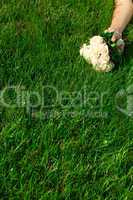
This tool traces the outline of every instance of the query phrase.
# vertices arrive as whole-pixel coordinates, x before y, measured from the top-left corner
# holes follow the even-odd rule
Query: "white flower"
[[[87,60],[89,60],[90,50],[90,46],[88,44],[88,46],[85,44],[83,44],[82,48],[80,50],[80,55],[82,56]]]
[[[89,45],[85,44],[81,47],[80,51],[80,55],[84,57],[84,58],[88,63],[92,64],[93,68],[98,71],[104,71],[106,72],[111,71],[114,66],[114,65],[110,60],[109,50],[107,45],[104,40],[101,36],[95,36],[90,39],[90,43]]]
[[[102,37],[100,36],[93,36],[90,40],[90,45],[92,45],[96,43],[97,44],[102,44],[104,41]]]

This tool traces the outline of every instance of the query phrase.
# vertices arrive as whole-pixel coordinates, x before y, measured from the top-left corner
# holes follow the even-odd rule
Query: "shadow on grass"
[[[113,71],[116,71],[123,66],[124,63],[128,63],[129,61],[129,60],[133,59],[133,41],[129,42],[128,41],[125,47],[124,53],[122,57],[122,59],[120,63],[116,63],[116,65]]]
[[[133,41],[130,42],[129,41],[125,48],[125,51],[124,56],[126,61],[130,60],[128,59],[133,59]]]

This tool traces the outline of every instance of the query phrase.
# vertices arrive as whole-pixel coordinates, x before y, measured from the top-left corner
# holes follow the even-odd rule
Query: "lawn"
[[[79,55],[79,48],[88,38],[103,31],[109,26],[113,9],[113,0],[59,0],[1,0],[0,3],[0,199],[3,200],[64,200],[131,200],[133,196],[133,97],[133,68],[132,45],[126,47],[126,52],[124,58],[123,63],[110,73],[99,73],[94,71]],[[130,40],[132,39],[133,27],[132,22],[128,27],[126,31]]]

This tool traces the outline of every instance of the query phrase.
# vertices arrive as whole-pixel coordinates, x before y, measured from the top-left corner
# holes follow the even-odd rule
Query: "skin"
[[[133,15],[133,1],[131,0],[115,0],[115,9],[114,11],[111,25],[108,29],[109,32],[116,31],[116,32],[112,38],[113,43],[114,42],[121,38],[122,38],[122,33],[128,24],[131,19]]]

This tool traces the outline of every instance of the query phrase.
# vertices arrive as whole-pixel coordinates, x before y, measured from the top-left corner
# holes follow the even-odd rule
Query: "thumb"
[[[122,36],[120,33],[114,32],[114,33],[111,40],[113,42],[115,42],[123,37]]]
[[[111,39],[112,42],[116,42],[117,39],[115,35],[113,35]]]

